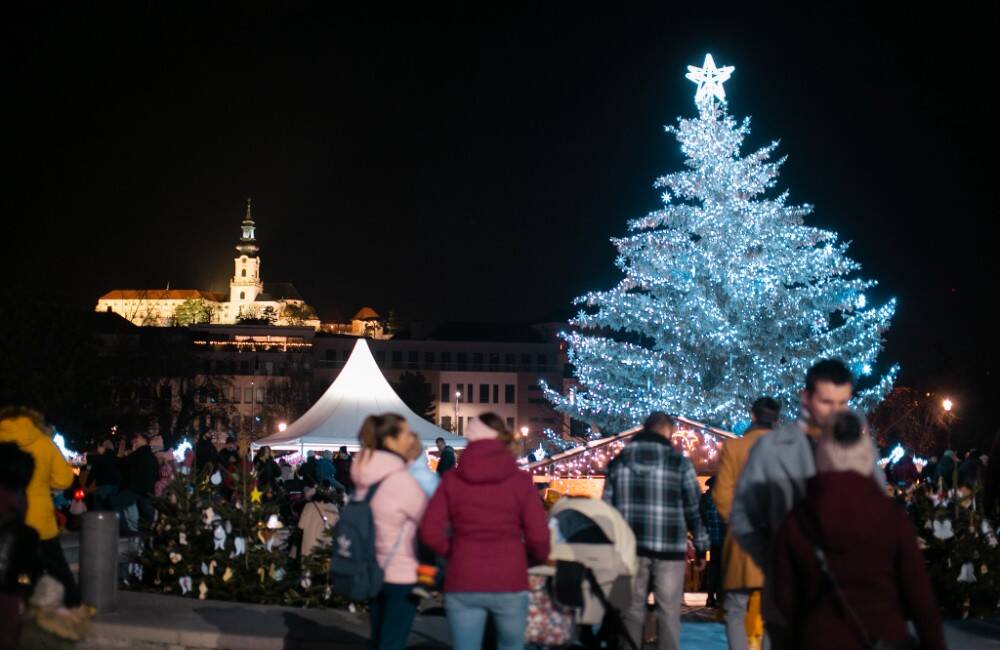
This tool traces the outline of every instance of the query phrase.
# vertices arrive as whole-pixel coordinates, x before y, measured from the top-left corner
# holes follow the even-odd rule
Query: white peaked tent
[[[266,445],[276,449],[335,449],[343,445],[355,450],[358,446],[358,432],[365,418],[372,414],[394,413],[404,417],[412,430],[418,434],[425,447],[434,445],[435,439],[442,436],[451,447],[458,449],[466,448],[466,440],[431,423],[414,413],[393,390],[376,363],[364,338],[357,341],[351,355],[339,375],[315,404],[304,414],[283,431],[257,441],[258,446]]]

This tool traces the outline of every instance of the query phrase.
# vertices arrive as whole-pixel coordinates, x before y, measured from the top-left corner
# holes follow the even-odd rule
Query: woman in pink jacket
[[[370,605],[371,647],[381,649],[404,649],[415,616],[418,602],[412,592],[417,583],[416,532],[428,501],[424,492],[407,469],[408,455],[413,446],[415,437],[404,418],[393,413],[367,417],[358,435],[362,450],[352,463],[351,474],[357,498],[363,498],[372,486],[380,484],[371,503],[376,532],[376,558],[384,573],[383,589]]]

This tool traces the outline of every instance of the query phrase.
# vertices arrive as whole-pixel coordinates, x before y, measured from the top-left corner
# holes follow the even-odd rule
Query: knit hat
[[[817,444],[816,453],[816,472],[854,471],[864,476],[872,476],[875,465],[875,450],[864,417],[860,414],[853,411],[845,411],[834,416],[831,422],[824,430]]]
[[[481,440],[495,439],[499,436],[499,432],[486,424],[478,417],[474,417],[470,421],[464,432],[464,436],[470,443]]]

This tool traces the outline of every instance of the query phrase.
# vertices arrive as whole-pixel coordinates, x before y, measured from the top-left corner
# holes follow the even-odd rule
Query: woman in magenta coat
[[[420,539],[431,549],[448,560],[444,585],[446,610],[454,646],[458,650],[480,650],[487,618],[491,615],[497,627],[497,647],[502,650],[523,648],[528,604],[528,566],[546,562],[550,548],[550,535],[544,510],[534,488],[530,475],[520,470],[508,446],[512,438],[499,417],[493,414],[484,414],[472,420],[466,430],[466,438],[470,441],[457,468],[445,474],[428,507],[420,527]]]
[[[829,432],[825,432],[816,445],[817,475],[808,481],[806,499],[793,509],[779,530],[771,575],[767,579],[774,580],[776,601],[795,639],[793,647],[805,650],[850,650],[866,648],[865,638],[899,643],[908,637],[907,619],[913,621],[923,650],[945,650],[941,618],[926,571],[923,557],[917,546],[917,534],[904,510],[884,493],[873,479],[874,447],[860,417],[849,411],[836,418]],[[815,549],[817,544],[822,548],[830,573],[840,589],[835,589],[822,571]]]

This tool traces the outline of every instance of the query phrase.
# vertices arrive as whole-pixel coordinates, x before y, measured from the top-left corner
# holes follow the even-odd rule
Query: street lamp
[[[947,448],[951,450],[951,428],[947,420],[951,414],[954,404],[950,398],[945,398],[942,402],[942,407],[945,412],[945,425],[947,428]]]
[[[457,433],[459,432],[459,417],[458,413],[459,409],[459,401],[462,395],[461,391],[455,391],[454,414],[454,418],[453,431]]]
[[[522,426],[520,430],[522,439],[522,455],[527,456],[526,446],[527,448],[527,437],[530,429],[526,426]]]
[[[284,432],[287,428],[287,423],[281,421],[278,425],[278,431],[280,432]]]

